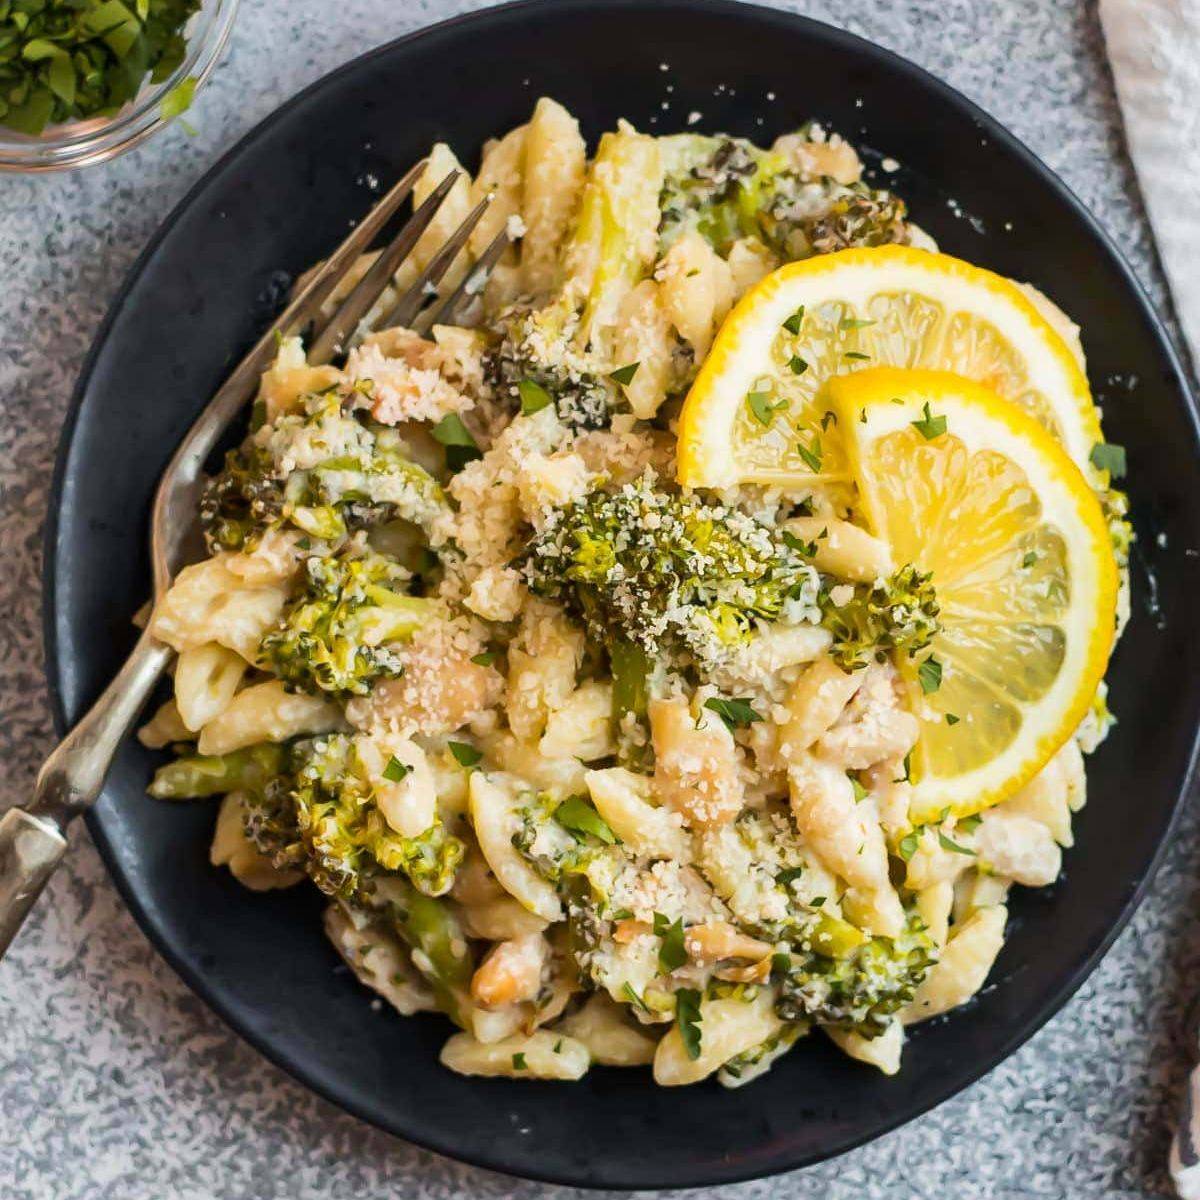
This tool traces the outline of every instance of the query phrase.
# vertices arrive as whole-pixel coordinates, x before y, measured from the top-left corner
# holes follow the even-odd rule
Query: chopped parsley
[[[135,97],[145,82],[162,83],[182,64],[186,53],[185,26],[201,6],[201,0],[58,0],[5,0],[0,8],[0,125],[36,138],[48,125],[82,120],[115,112]],[[181,114],[190,104],[198,81],[191,77],[175,87],[162,101],[160,112],[165,121]]]
[[[471,657],[470,661],[475,664],[480,666],[487,667],[493,665],[496,660],[497,656],[495,652],[488,651],[477,654]]]
[[[950,713],[945,713],[945,721],[947,725],[952,726],[959,723],[960,719],[956,714]]]
[[[855,801],[860,802],[868,796],[868,791],[855,776],[849,776],[852,787]]]
[[[527,416],[535,414],[553,403],[553,398],[547,390],[532,379],[523,379],[517,384],[522,414]]]
[[[1029,550],[1023,557],[1021,565],[1023,568],[1027,569],[1033,566],[1037,560],[1037,556],[1035,552]]]
[[[702,1019],[700,1008],[701,994],[698,990],[683,988],[675,992],[676,1006],[676,1022],[687,1055],[691,1060],[695,1060],[700,1056],[702,1037],[701,1025]]]
[[[390,782],[399,783],[411,772],[412,768],[392,755],[383,771],[383,778]]]
[[[653,917],[654,931],[661,939],[658,956],[660,970],[665,974],[669,974],[686,963],[688,956],[685,945],[682,917],[670,923],[663,914],[656,912]]]
[[[553,817],[558,824],[572,833],[581,836],[592,835],[605,844],[613,846],[618,840],[612,829],[594,807],[583,796],[573,795],[562,802],[554,812]]]
[[[788,367],[793,374],[798,376],[804,374],[808,369],[808,364],[804,359],[797,355],[792,355],[788,362]]]
[[[619,368],[611,372],[609,378],[621,386],[626,386],[631,383],[637,372],[641,362],[636,361]]]
[[[942,663],[931,654],[921,662],[918,668],[918,677],[923,693],[928,695],[938,691],[942,682]]]
[[[468,463],[482,457],[482,452],[474,438],[461,419],[457,414],[451,413],[442,418],[430,431],[434,439],[445,448],[446,463],[449,470],[456,472]]]
[[[447,745],[455,760],[463,767],[469,769],[477,765],[482,758],[482,752],[476,748],[466,743],[454,741],[448,741]]]
[[[818,548],[815,539],[807,542],[787,530],[781,530],[780,535],[785,545],[805,557],[814,557]]]
[[[802,443],[797,443],[797,451],[803,461],[815,473],[820,473],[822,466],[822,450],[819,436],[814,434],[811,446],[807,447]]]
[[[847,359],[859,361],[869,361],[871,356],[862,352],[852,351],[848,351],[844,353],[843,357]]]
[[[947,429],[947,418],[943,415],[932,415],[928,400],[923,404],[923,418],[910,422],[926,440],[933,440],[945,433]]]
[[[805,311],[804,306],[800,306],[796,311],[783,322],[783,328],[789,333],[793,335],[798,335],[800,331],[804,317]]]
[[[976,856],[976,852],[953,841],[939,830],[938,835],[939,843],[943,849],[958,854],[972,857]]]
[[[719,697],[710,697],[704,704],[704,708],[715,712],[731,731],[739,726],[745,726],[763,719],[753,708],[749,699],[730,699]]]
[[[526,1057],[523,1052],[519,1052],[512,1055],[512,1065],[514,1070],[523,1070],[527,1069]]]
[[[1092,448],[1089,457],[1090,462],[1099,470],[1107,471],[1113,479],[1119,479],[1125,476],[1127,465],[1125,447],[1115,443],[1095,443]]]
[[[772,402],[770,392],[760,391],[750,391],[746,397],[747,405],[756,420],[764,427],[769,426],[772,422],[774,413],[787,407],[788,403],[786,397]]]
[[[920,837],[920,831],[914,828],[900,840],[898,847],[899,854],[903,861],[909,862],[919,847]]]

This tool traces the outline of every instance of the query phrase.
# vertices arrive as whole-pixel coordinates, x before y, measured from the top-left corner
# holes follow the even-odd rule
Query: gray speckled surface
[[[311,1200],[387,1195],[541,1198],[567,1193],[462,1167],[379,1134],[310,1095],[229,1033],[157,958],[116,896],[84,831],[78,831],[70,859],[0,973],[0,1196],[15,1200]],[[112,294],[146,239],[217,153],[299,88],[342,61],[412,28],[479,5],[456,0],[345,0],[335,24],[324,0],[244,4],[231,53],[197,108],[195,139],[175,129],[119,162],[73,176],[0,179],[0,553],[0,748],[5,756],[0,806],[23,799],[52,738],[41,666],[38,574],[40,530],[60,422],[79,365]],[[1168,1194],[1162,1163],[1188,1052],[1188,1016],[1200,982],[1200,927],[1196,926],[1198,819],[1187,814],[1149,899],[1097,972],[1065,1010],[1017,1054],[966,1093],[873,1145],[808,1172],[722,1190],[728,1196],[871,1200],[1147,1197]],[[1125,153],[1093,6],[1063,0],[814,0],[787,6],[852,27],[929,68],[990,110],[1059,172],[1113,233],[1160,304],[1164,295]]]

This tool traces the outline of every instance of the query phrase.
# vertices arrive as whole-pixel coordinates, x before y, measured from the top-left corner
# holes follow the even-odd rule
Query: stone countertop
[[[193,997],[150,947],[119,900],[84,829],[77,830],[70,858],[0,972],[0,1195],[13,1200],[348,1200],[371,1196],[550,1199],[568,1193],[464,1167],[380,1134],[313,1096],[242,1043]],[[25,799],[53,737],[42,671],[39,585],[41,528],[61,420],[81,361],[113,293],[148,237],[218,153],[306,83],[374,45],[479,4],[454,0],[346,0],[335,23],[322,0],[243,4],[230,52],[196,109],[196,137],[174,128],[118,162],[67,176],[5,177],[0,184],[0,498],[0,612],[0,746],[5,764],[0,807]],[[1149,897],[1101,966],[1066,1008],[1019,1052],[956,1099],[867,1147],[809,1171],[721,1190],[726,1197],[843,1200],[1141,1198],[1169,1194],[1163,1163],[1189,1050],[1193,1000],[1200,990],[1200,931],[1188,928],[1197,903],[1198,818],[1187,814]],[[1161,307],[1165,294],[1129,164],[1093,4],[1062,0],[811,0],[781,5],[848,26],[928,68],[989,110],[1058,172],[1107,227]]]

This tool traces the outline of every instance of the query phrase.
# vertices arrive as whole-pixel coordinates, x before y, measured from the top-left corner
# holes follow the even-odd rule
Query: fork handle
[[[144,630],[125,664],[90,709],[49,756],[38,775],[32,803],[24,809],[11,809],[0,821],[0,954],[1,958],[66,850],[65,830],[73,818],[89,808],[98,797],[120,742],[131,728],[172,657],[172,651]]]
[[[54,822],[34,816],[19,808],[11,808],[0,820],[0,957],[4,954],[24,920],[65,853],[67,840]]]

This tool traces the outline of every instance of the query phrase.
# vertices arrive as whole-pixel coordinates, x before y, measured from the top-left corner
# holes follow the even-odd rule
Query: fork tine
[[[344,346],[363,318],[387,287],[398,268],[412,250],[462,173],[452,169],[417,209],[332,316],[314,336],[307,358],[309,365],[316,366],[328,363]]]
[[[286,334],[309,323],[317,314],[328,295],[361,254],[365,252],[410,193],[427,166],[427,159],[422,159],[403,176],[376,205],[329,258],[320,267],[305,286],[295,297],[261,341],[260,345],[272,345],[277,331]]]
[[[378,330],[410,325],[413,321],[430,295],[430,290],[436,287],[466,244],[471,234],[491,202],[493,196],[489,193],[477,203],[426,266],[412,286],[404,293],[390,311],[375,323],[374,329]]]
[[[500,258],[513,240],[503,226],[458,285],[440,305],[431,306],[416,319],[415,328],[424,336],[435,325],[450,325],[459,323],[464,311],[483,289]]]

